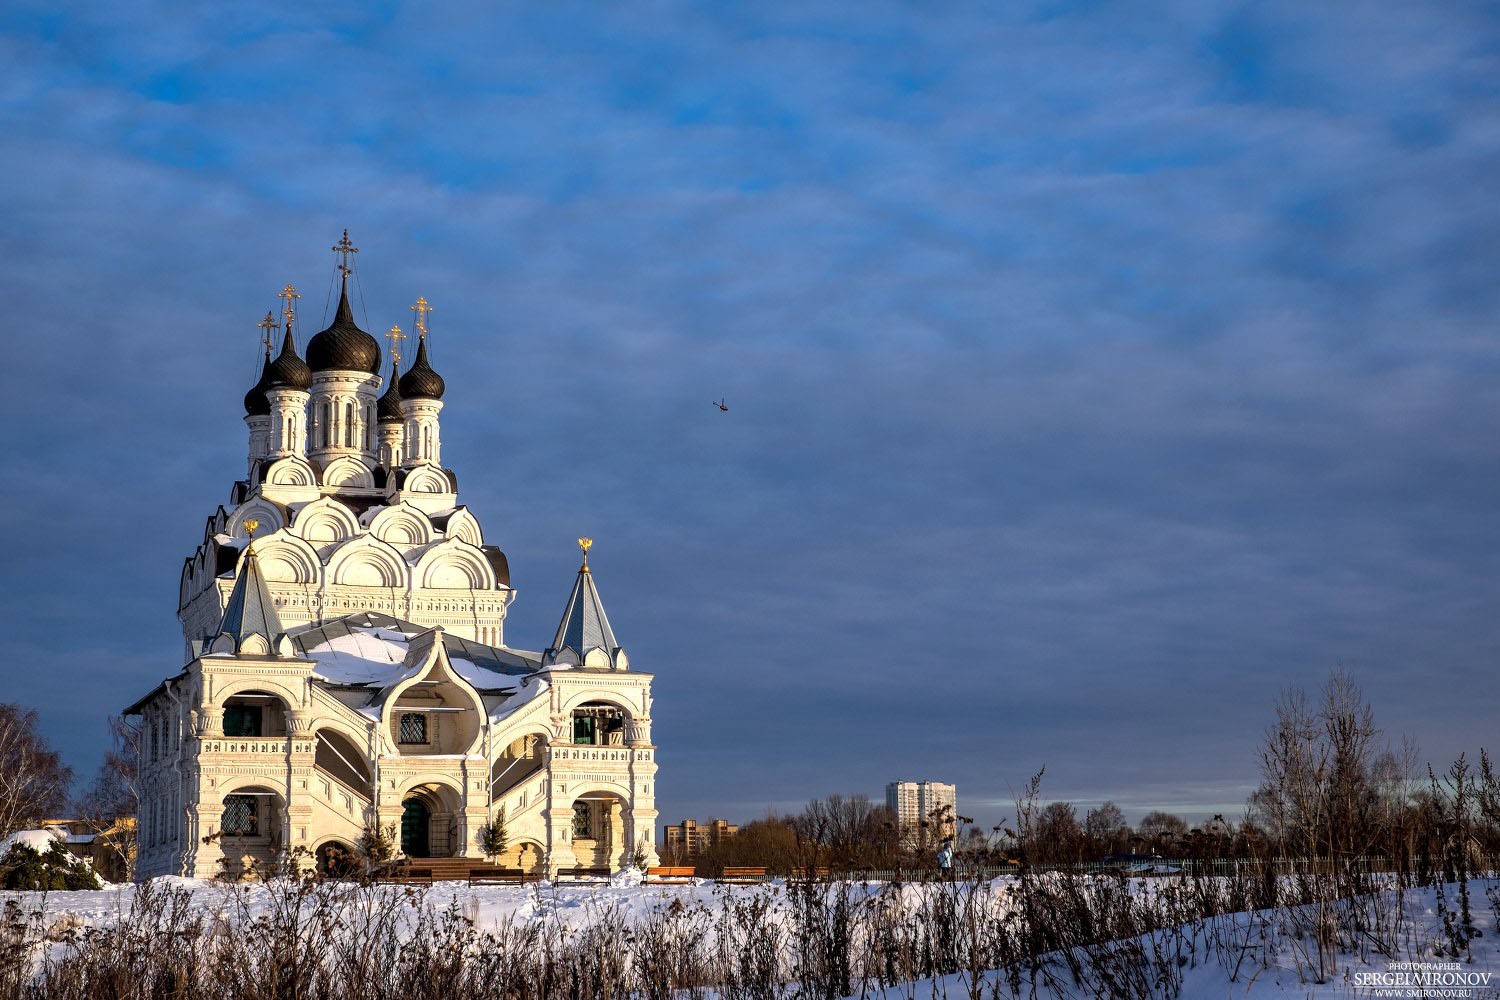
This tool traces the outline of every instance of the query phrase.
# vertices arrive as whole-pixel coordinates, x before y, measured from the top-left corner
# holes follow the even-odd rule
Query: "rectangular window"
[[[577,801],[574,805],[573,830],[573,839],[593,839],[593,831],[591,803],[587,801]]]
[[[224,836],[258,836],[258,797],[247,795],[230,795],[225,797],[221,829]]]
[[[590,717],[576,716],[574,722],[573,744],[582,745],[595,745],[596,720]]]
[[[224,732],[226,737],[261,737],[262,708],[258,706],[238,705],[230,705],[225,707],[224,722]]]
[[[427,740],[427,720],[425,716],[419,713],[404,713],[400,716],[399,725],[399,744],[425,744]]]

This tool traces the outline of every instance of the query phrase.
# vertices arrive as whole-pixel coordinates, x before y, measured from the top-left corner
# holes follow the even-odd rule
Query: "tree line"
[[[1273,716],[1256,753],[1259,783],[1239,817],[1216,816],[1197,825],[1164,811],[1151,811],[1133,826],[1112,800],[1082,811],[1071,802],[1042,800],[1040,771],[1017,798],[1014,817],[985,830],[946,807],[924,819],[919,830],[901,830],[892,811],[865,796],[835,794],[809,802],[799,813],[767,814],[691,857],[667,855],[663,863],[693,863],[706,875],[727,867],[758,866],[776,874],[825,869],[833,872],[882,871],[935,867],[935,847],[951,841],[961,864],[1089,865],[1111,858],[1152,856],[1176,859],[1321,859],[1330,864],[1370,858],[1391,869],[1419,871],[1500,853],[1500,776],[1485,750],[1474,761],[1463,755],[1441,771],[1419,764],[1418,747],[1408,738],[1394,745],[1377,726],[1373,710],[1348,672],[1336,669],[1315,696],[1291,687],[1274,699]],[[71,793],[73,774],[38,730],[36,710],[0,702],[0,835],[66,815],[86,820],[102,833],[137,813],[137,730],[119,717],[111,721],[111,745],[94,777],[76,796]],[[135,845],[123,842],[116,847],[129,860]]]

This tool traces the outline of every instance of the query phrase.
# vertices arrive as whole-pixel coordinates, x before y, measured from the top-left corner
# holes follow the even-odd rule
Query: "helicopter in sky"
[[[728,412],[729,408],[723,397],[719,401],[715,401],[712,405],[715,405],[721,412]]]

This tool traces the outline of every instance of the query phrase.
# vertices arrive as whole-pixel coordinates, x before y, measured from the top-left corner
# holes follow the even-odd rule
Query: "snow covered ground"
[[[1319,961],[1315,939],[1316,915],[1306,908],[1269,913],[1228,915],[1076,953],[1084,980],[1077,982],[1065,956],[1052,955],[1041,972],[1022,971],[1019,981],[991,971],[982,976],[976,993],[972,975],[960,973],[893,986],[855,983],[854,995],[908,998],[1033,995],[1043,998],[1138,995],[1198,998],[1259,997],[1373,998],[1378,997],[1500,997],[1500,936],[1496,932],[1496,900],[1485,889],[1499,884],[1476,879],[1469,886],[1475,936],[1456,958],[1442,916],[1455,910],[1455,887],[1412,889],[1386,896],[1353,923],[1369,923],[1368,931],[1347,938],[1342,950]],[[580,928],[603,921],[635,924],[666,912],[677,916],[689,933],[713,936],[727,908],[760,898],[771,903],[761,919],[790,934],[796,926],[785,884],[728,888],[706,882],[684,885],[633,885],[619,879],[615,883],[469,887],[461,883],[442,883],[420,890],[383,887],[385,904],[402,909],[409,920],[425,907],[454,910],[483,930],[536,921],[550,928]],[[97,892],[0,893],[0,911],[13,902],[21,913],[37,913],[53,932],[128,920],[138,888],[120,885]],[[179,888],[191,894],[191,906],[218,922],[254,920],[275,908],[275,890],[264,885],[231,886],[198,880],[157,879],[152,890]],[[852,886],[848,898],[857,906],[921,907],[921,894],[943,890],[935,886],[907,885],[897,892],[881,884]],[[1005,877],[985,888],[992,916],[1007,914],[1015,880]],[[1133,891],[1151,895],[1175,879],[1142,880]]]

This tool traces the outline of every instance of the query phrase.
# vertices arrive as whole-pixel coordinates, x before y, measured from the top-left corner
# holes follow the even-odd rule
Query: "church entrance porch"
[[[411,789],[403,800],[400,824],[400,845],[402,854],[411,858],[442,858],[462,855],[463,838],[461,830],[462,812],[455,791],[442,785],[430,784]]]
[[[403,804],[403,812],[401,822],[401,850],[406,856],[424,858],[430,856],[430,809],[422,799],[413,797],[406,800]]]

